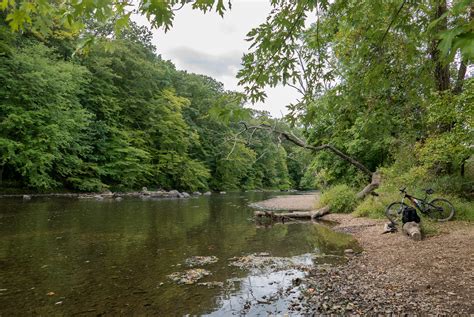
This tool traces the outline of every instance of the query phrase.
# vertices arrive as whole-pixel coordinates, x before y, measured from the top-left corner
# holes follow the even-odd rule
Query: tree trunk
[[[421,235],[420,226],[418,223],[414,222],[408,222],[403,225],[403,232],[408,236],[414,240],[416,241],[420,241],[421,239]]]
[[[458,74],[455,86],[453,90],[454,93],[456,94],[460,94],[462,91],[464,80],[467,69],[467,60],[465,60],[463,59],[460,64],[458,71]]]
[[[450,89],[450,82],[449,63],[444,63],[440,58],[440,52],[438,48],[440,41],[439,39],[433,39],[431,43],[430,53],[433,63],[435,64],[434,75],[438,91],[444,91]],[[437,0],[435,7],[435,12],[433,20],[439,19],[447,10],[447,5],[446,0]],[[437,26],[434,31],[436,35],[447,29],[447,20],[445,17],[442,21],[438,22]]]

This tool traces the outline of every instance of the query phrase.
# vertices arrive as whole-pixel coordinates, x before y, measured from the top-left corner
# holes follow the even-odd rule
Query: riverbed
[[[302,222],[282,225],[257,225],[252,219],[253,209],[249,207],[250,203],[273,197],[276,193],[232,193],[224,195],[216,194],[185,199],[163,199],[83,200],[67,198],[36,198],[26,201],[19,199],[0,199],[0,315],[84,315],[145,314],[169,316],[194,315],[253,315],[282,314],[298,307],[299,281],[312,266],[331,263],[323,259],[337,259],[346,248],[357,248],[357,243],[349,235],[334,232],[326,225]],[[186,273],[207,272],[199,279],[188,282],[177,282],[171,277]],[[196,256],[213,256],[211,263],[199,265],[190,265],[189,259]],[[244,263],[261,263],[261,265],[238,266]]]

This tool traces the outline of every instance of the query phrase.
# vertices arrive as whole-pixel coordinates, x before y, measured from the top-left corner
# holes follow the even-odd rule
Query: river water
[[[331,231],[327,226],[308,223],[281,224],[270,226],[258,226],[250,219],[254,211],[247,204],[275,196],[271,193],[233,193],[225,195],[203,196],[187,199],[142,200],[138,199],[110,200],[89,200],[50,198],[34,198],[28,202],[17,199],[0,199],[0,316],[25,315],[114,315],[118,314],[171,316],[194,315],[261,315],[286,313],[290,302],[299,295],[293,281],[305,273],[293,267],[281,268],[273,264],[269,270],[264,267],[244,269],[230,265],[235,258],[255,254],[266,256],[289,258],[302,265],[313,264],[316,255],[341,254],[345,248],[354,247],[355,243],[350,237]],[[185,260],[193,256],[216,256],[219,261],[201,267],[212,273],[198,282],[209,284],[178,285],[169,278],[169,274],[188,270]]]

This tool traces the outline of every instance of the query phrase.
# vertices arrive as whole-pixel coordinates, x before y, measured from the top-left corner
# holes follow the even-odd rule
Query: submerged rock
[[[243,269],[255,269],[260,270],[275,271],[291,269],[296,269],[306,271],[312,267],[312,261],[310,255],[304,255],[292,257],[274,257],[269,255],[268,253],[263,252],[261,253],[252,254],[244,256],[231,258],[229,266],[234,266]]]
[[[197,283],[197,285],[202,286],[207,286],[209,288],[220,287],[224,287],[224,283],[222,282],[214,281],[210,281],[212,282],[203,282]]]
[[[201,268],[197,268],[195,269],[190,269],[186,271],[182,272],[175,272],[167,276],[172,280],[172,281],[178,284],[184,284],[188,285],[196,283],[199,280],[205,277],[206,276],[211,275],[211,272],[207,270]]]
[[[194,256],[185,260],[185,264],[190,267],[200,266],[209,264],[216,263],[218,260],[219,259],[215,256]]]

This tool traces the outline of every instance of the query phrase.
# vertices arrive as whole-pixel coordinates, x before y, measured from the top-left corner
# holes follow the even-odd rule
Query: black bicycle
[[[428,196],[435,192],[431,189],[425,189],[425,197],[421,199],[408,194],[406,191],[406,187],[399,189],[403,196],[401,202],[395,202],[390,204],[386,209],[385,213],[388,219],[393,223],[401,223],[402,213],[403,209],[410,206],[405,203],[405,198],[409,200],[420,212],[435,220],[442,222],[447,221],[453,218],[455,211],[454,206],[447,200],[443,198],[437,198],[427,202]]]

